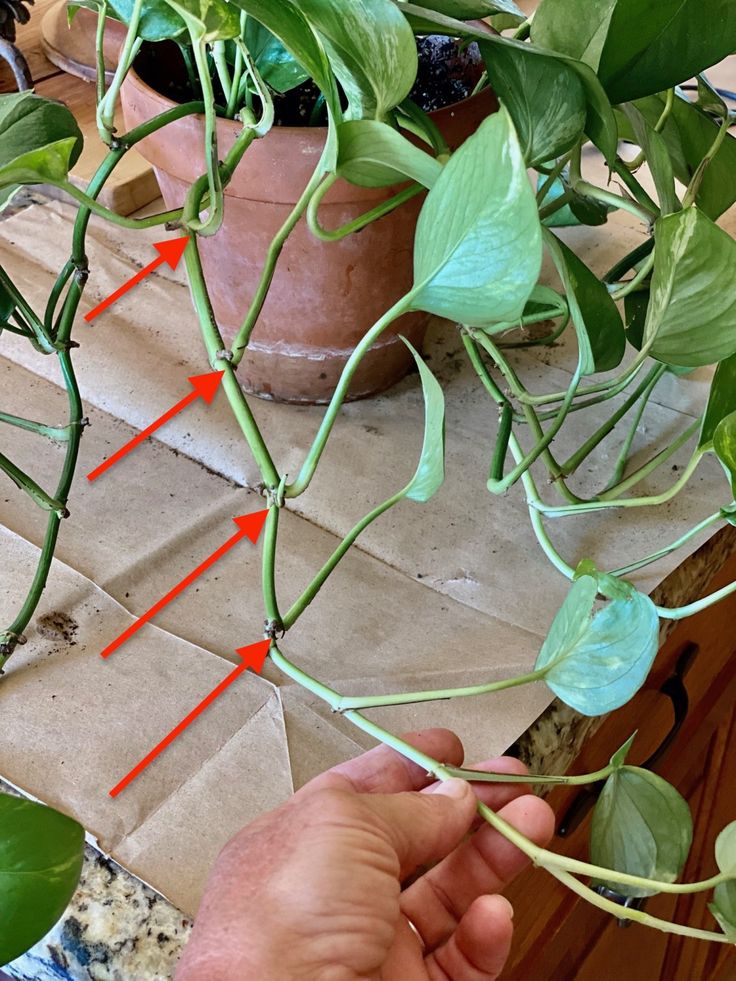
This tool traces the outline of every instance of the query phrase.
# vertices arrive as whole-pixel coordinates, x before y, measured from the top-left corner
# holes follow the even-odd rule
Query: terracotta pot
[[[413,239],[422,197],[417,197],[363,231],[334,244],[316,241],[302,218],[284,247],[265,306],[239,369],[241,384],[250,393],[281,401],[315,403],[329,401],[347,358],[367,329],[411,287]],[[227,342],[233,341],[257,285],[268,246],[307,185],[322,151],[326,132],[324,128],[276,127],[263,139],[253,142],[226,190],[225,222],[217,235],[200,240],[202,259],[218,323]],[[204,117],[189,116],[174,123],[141,142],[136,148],[154,167],[167,208],[180,207],[192,182],[204,171]],[[404,376],[412,361],[409,352],[397,335],[403,334],[420,347],[428,320],[422,313],[404,316],[389,328],[364,358],[351,387],[350,398],[358,399],[388,388]],[[338,181],[327,195],[319,212],[323,227],[338,228],[394,194],[397,188],[366,189]],[[452,147],[458,146],[497,105],[492,95],[486,92],[431,114]],[[131,72],[123,86],[122,99],[126,128],[132,128],[174,105]],[[232,146],[240,126],[231,120],[217,121],[221,157]]]

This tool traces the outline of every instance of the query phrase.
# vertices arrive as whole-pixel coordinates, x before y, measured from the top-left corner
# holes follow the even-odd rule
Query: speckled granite
[[[91,846],[87,845],[82,874],[78,888],[63,917],[52,931],[25,954],[3,968],[8,976],[26,981],[166,981],[172,977],[174,966],[191,929],[191,922],[161,896]],[[0,780],[0,792],[14,793],[12,788]]]

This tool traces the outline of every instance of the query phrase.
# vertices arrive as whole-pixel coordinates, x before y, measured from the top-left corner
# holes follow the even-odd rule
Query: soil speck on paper
[[[72,646],[76,643],[74,638],[79,628],[78,623],[69,615],[60,611],[52,611],[39,618],[36,625],[39,633],[46,638],[56,641],[62,641]]]

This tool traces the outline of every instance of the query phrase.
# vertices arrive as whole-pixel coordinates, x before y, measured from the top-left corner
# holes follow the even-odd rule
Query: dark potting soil
[[[471,94],[483,72],[483,62],[478,46],[474,43],[464,47],[457,40],[437,35],[417,39],[419,66],[416,82],[409,96],[422,110],[429,112],[461,101]],[[175,102],[182,103],[202,97],[192,89],[180,48],[173,42],[144,43],[136,61],[136,69],[143,81]],[[273,93],[276,125],[289,126],[326,125],[326,116],[319,88],[310,80],[285,94]],[[225,102],[215,77],[216,102],[221,105]]]

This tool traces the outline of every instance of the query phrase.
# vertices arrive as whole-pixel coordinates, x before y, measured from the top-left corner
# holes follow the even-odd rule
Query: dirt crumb
[[[46,638],[57,641],[63,641],[70,645],[75,643],[74,638],[79,628],[78,623],[69,615],[60,611],[52,611],[39,618],[36,625],[39,633]]]

